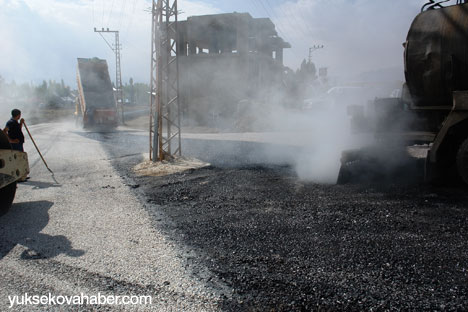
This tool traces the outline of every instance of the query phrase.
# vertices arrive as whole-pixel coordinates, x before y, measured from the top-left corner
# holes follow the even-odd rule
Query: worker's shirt
[[[20,123],[12,118],[6,124],[7,129],[8,127],[8,135],[11,140],[19,139],[19,143],[24,143],[24,136],[21,130],[21,128]]]

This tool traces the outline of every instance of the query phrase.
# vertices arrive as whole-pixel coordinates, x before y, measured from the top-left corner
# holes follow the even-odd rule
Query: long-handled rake
[[[23,124],[29,136],[35,147],[43,162],[50,173],[52,173],[52,175],[54,175],[53,171],[49,168],[44,158],[35,142],[25,122],[23,122]]]

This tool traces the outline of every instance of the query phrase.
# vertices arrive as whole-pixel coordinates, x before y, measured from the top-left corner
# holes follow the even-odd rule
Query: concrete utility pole
[[[152,0],[152,38],[150,92],[150,127],[149,131],[150,147],[150,160],[155,161],[159,161],[171,159],[177,155],[181,156],[181,125],[180,116],[179,93],[178,30],[178,21],[177,0]]]
[[[311,63],[312,61],[312,53],[316,50],[325,48],[324,47],[324,45],[314,45],[314,46],[309,48],[309,55],[308,62]]]
[[[120,55],[121,45],[119,41],[119,31],[106,29],[102,28],[100,31],[94,28],[94,32],[96,32],[100,35],[115,54],[116,64],[116,78],[115,83],[117,103],[119,108],[121,112],[121,118],[123,124],[124,122],[124,103],[123,90],[121,76],[121,68]],[[106,40],[102,33],[115,33],[115,42],[113,46]]]

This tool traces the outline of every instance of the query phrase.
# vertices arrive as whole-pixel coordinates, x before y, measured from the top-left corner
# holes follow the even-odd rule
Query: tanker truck
[[[7,135],[2,131],[0,131],[0,216],[6,213],[11,206],[15,196],[17,185],[17,181],[21,180],[28,175],[29,171],[28,158],[26,153],[12,150]]]
[[[427,145],[427,153],[423,167],[426,181],[433,181],[456,178],[468,183],[468,1],[457,1],[457,5],[443,6],[442,1],[436,2],[432,0],[427,3],[413,21],[404,44],[404,65],[405,79],[400,98],[389,98],[377,99],[366,106],[351,109],[352,123],[358,131],[372,131],[378,146],[392,145],[392,149],[369,148],[345,151],[342,154],[338,183],[345,183],[357,175],[362,175],[368,166],[368,162],[379,163],[381,169],[389,164],[375,160],[384,154],[388,158],[397,158],[396,154],[404,150],[393,146],[395,141],[398,146]]]

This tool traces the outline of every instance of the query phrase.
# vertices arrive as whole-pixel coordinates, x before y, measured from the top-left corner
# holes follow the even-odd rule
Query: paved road
[[[32,125],[30,129],[55,175],[51,175],[45,168],[29,140],[25,146],[30,158],[31,180],[18,186],[16,200],[9,213],[0,219],[0,310],[5,311],[9,305],[9,296],[36,295],[74,296],[82,293],[89,296],[101,294],[112,295],[152,295],[152,305],[118,305],[123,310],[216,310],[221,299],[229,296],[229,290],[205,269],[189,262],[192,251],[177,245],[166,236],[161,229],[170,222],[163,215],[155,221],[147,215],[144,205],[149,205],[134,191],[135,186],[111,164],[116,160],[130,158],[137,162],[146,150],[147,137],[145,132],[131,129],[120,129],[113,133],[100,133],[86,132],[66,123]],[[43,311],[45,306],[15,305],[14,310]],[[91,306],[103,310],[114,310],[115,306]],[[54,306],[51,308],[67,310],[70,306]]]
[[[147,132],[123,127],[108,133],[84,131],[66,123],[31,125],[31,131],[55,175],[51,177],[29,141],[25,145],[30,158],[31,180],[19,185],[14,205],[8,214],[0,218],[0,312],[9,307],[9,296],[36,295],[69,296],[95,296],[99,294],[119,296],[138,295],[152,295],[152,305],[106,305],[79,307],[82,311],[95,310],[217,311],[222,310],[237,311],[236,307],[264,307],[269,305],[278,308],[270,297],[288,306],[302,307],[293,292],[277,283],[276,273],[297,292],[296,280],[306,281],[303,287],[309,287],[308,273],[330,271],[330,288],[319,286],[325,297],[307,299],[308,306],[336,307],[348,293],[342,291],[342,284],[352,282],[352,276],[362,276],[359,266],[349,277],[335,279],[336,266],[330,269],[326,252],[335,250],[333,241],[325,237],[316,245],[314,235],[289,240],[277,246],[279,242],[259,237],[276,238],[269,231],[289,228],[288,233],[301,236],[296,220],[305,220],[303,231],[330,231],[334,239],[346,238],[348,229],[345,225],[353,224],[358,234],[373,235],[382,229],[377,221],[377,230],[367,231],[368,224],[382,219],[391,230],[382,234],[389,238],[397,227],[405,238],[407,229],[401,226],[401,220],[420,223],[431,234],[444,242],[436,244],[441,255],[457,254],[466,248],[450,236],[450,253],[444,252],[445,236],[440,236],[439,223],[446,223],[449,230],[465,233],[464,195],[455,195],[414,186],[409,195],[399,188],[403,195],[389,201],[389,193],[356,187],[304,184],[293,174],[283,175],[280,171],[291,167],[275,167],[269,180],[270,171],[261,169],[268,165],[297,164],[298,156],[310,157],[309,147],[300,146],[300,137],[283,138],[275,134],[223,134],[185,135],[183,142],[184,154],[212,163],[217,169],[209,169],[214,181],[209,188],[204,173],[197,173],[187,179],[184,174],[162,179],[138,179],[131,175],[131,168],[144,159],[148,149]],[[294,266],[281,267],[281,263],[289,264],[291,248],[308,256],[312,249],[299,246],[305,241],[304,246],[325,246],[317,255],[306,259],[324,259],[323,263],[308,262],[314,270],[305,268],[303,273],[282,274]],[[432,240],[424,238],[416,243],[430,246],[431,255],[424,250],[414,258],[412,250],[402,255],[416,261],[415,266],[431,277],[445,271],[430,256],[437,253],[432,248]],[[260,264],[243,260],[251,258],[260,243],[285,248],[283,262],[277,258],[259,257]],[[70,306],[35,306],[15,305],[14,311],[70,310]],[[275,211],[282,212],[284,207],[292,209],[290,214],[277,219],[282,226],[273,227],[268,224]],[[388,279],[399,290],[407,273],[397,272]],[[233,217],[242,229],[248,227],[251,231],[233,231],[232,223],[224,221],[226,216]],[[264,210],[265,216],[251,218],[251,211],[263,211],[258,208],[273,207],[273,202],[279,209]],[[353,240],[345,239],[347,250],[353,256],[357,246]],[[466,296],[459,296],[453,307],[464,304]],[[273,287],[257,299],[259,288]],[[447,287],[462,285],[458,282],[444,282]],[[360,284],[362,290],[374,286],[366,282]],[[397,209],[395,223],[387,222]],[[377,266],[388,262],[385,258],[374,262]],[[378,295],[385,297],[388,293],[383,287]],[[338,267],[347,264],[336,257]],[[187,199],[199,197],[200,201],[192,203]],[[452,294],[451,289],[442,292],[445,297]],[[456,273],[459,264],[449,267]],[[231,248],[220,247],[231,241]],[[341,229],[343,233],[338,236],[334,229]],[[444,220],[448,208],[450,220]],[[246,208],[247,220],[240,207]],[[314,218],[318,213],[323,213],[323,218]],[[424,281],[425,285],[432,287],[432,282]],[[331,289],[336,298],[326,293]],[[465,254],[454,260],[461,259],[465,262]],[[391,257],[398,254],[389,249]],[[389,292],[398,297],[399,291]],[[361,260],[368,263],[364,253]],[[321,284],[320,278],[311,282]],[[228,209],[223,214],[219,207]],[[279,147],[279,141],[288,143]],[[262,220],[264,227],[256,226]],[[252,274],[239,274],[247,270]],[[452,299],[439,301],[445,304]]]

